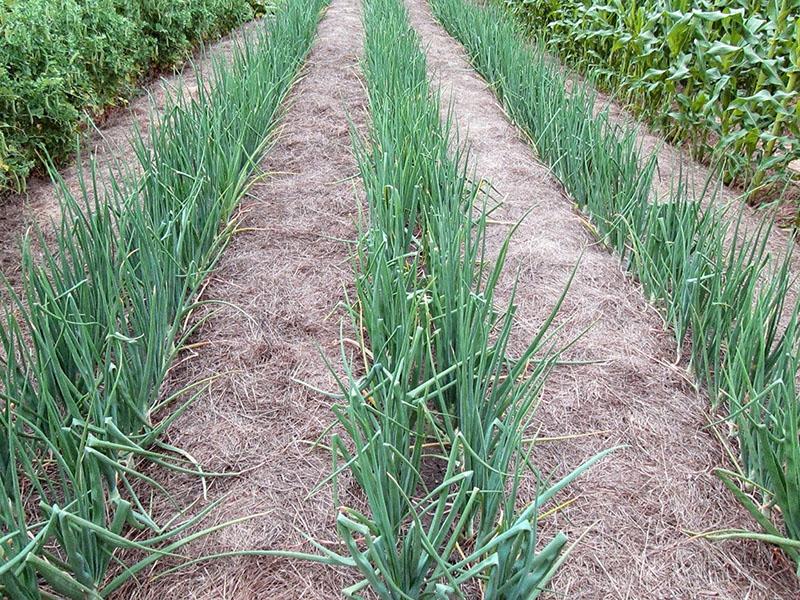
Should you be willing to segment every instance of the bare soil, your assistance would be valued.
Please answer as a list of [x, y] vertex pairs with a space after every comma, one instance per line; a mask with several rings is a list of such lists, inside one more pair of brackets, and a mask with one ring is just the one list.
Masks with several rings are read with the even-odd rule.
[[[434, 21], [425, 0], [407, 0], [414, 24], [422, 36], [433, 77], [442, 85], [445, 102], [452, 102], [456, 124], [470, 145], [478, 176], [489, 179], [505, 203], [496, 219], [514, 222], [530, 211], [514, 237], [506, 270], [507, 294], [518, 272], [517, 304], [522, 338], [530, 339], [561, 293], [576, 262], [581, 264], [557, 322], [564, 326], [565, 341], [590, 328], [569, 352], [569, 359], [600, 362], [596, 364], [559, 366], [548, 382], [537, 417], [542, 437], [587, 436], [542, 444], [533, 456], [544, 472], [562, 475], [604, 448], [626, 444], [571, 487], [566, 496], [575, 502], [545, 523], [548, 531], [564, 530], [573, 540], [587, 533], [554, 581], [552, 598], [588, 599], [623, 598], [683, 599], [709, 597], [728, 598], [797, 598], [800, 590], [789, 563], [766, 546], [744, 542], [717, 544], [690, 538], [686, 532], [754, 525], [709, 470], [726, 463], [720, 443], [705, 430], [708, 401], [694, 390], [683, 365], [675, 365], [675, 343], [654, 310], [646, 304], [639, 288], [621, 271], [618, 259], [597, 245], [560, 186], [511, 126], [486, 84], [471, 68], [461, 47]], [[493, 233], [495, 249], [509, 230], [498, 226]]]
[[[225, 499], [206, 526], [247, 515], [263, 514], [195, 543], [185, 551], [190, 556], [246, 549], [314, 551], [304, 538], [305, 532], [324, 542], [334, 541], [336, 512], [329, 484], [313, 495], [308, 495], [331, 471], [330, 452], [312, 445], [333, 420], [329, 398], [310, 391], [299, 380], [333, 392], [336, 386], [322, 355], [338, 365], [341, 312], [336, 308], [353, 276], [350, 261], [356, 234], [358, 169], [350, 146], [350, 119], [356, 126], [365, 122], [366, 96], [358, 75], [362, 41], [359, 0], [334, 0], [320, 24], [318, 36], [302, 77], [293, 90], [281, 130], [262, 167], [266, 175], [243, 202], [243, 230], [227, 249], [204, 295], [206, 299], [225, 303], [197, 334], [194, 349], [171, 373], [173, 389], [211, 376], [216, 379], [169, 432], [169, 442], [192, 454], [208, 471], [245, 472], [232, 479], [213, 480], [207, 500]], [[355, 582], [352, 573], [302, 561], [260, 557], [244, 557], [206, 562], [161, 579], [126, 588], [117, 597], [144, 600], [179, 600], [320, 599], [340, 597], [340, 589]], [[164, 482], [172, 495], [188, 504], [203, 493], [199, 479], [175, 476]]]

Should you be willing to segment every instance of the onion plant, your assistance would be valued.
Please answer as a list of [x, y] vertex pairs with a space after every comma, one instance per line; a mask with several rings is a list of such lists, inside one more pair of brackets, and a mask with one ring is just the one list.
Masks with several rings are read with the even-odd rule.
[[[235, 209], [272, 138], [282, 104], [309, 49], [325, 0], [291, 1], [285, 5], [274, 20], [236, 45], [230, 62], [214, 61], [210, 80], [198, 77], [198, 96], [192, 100], [178, 95], [170, 98], [164, 115], [135, 139], [136, 166], [114, 165], [101, 185], [94, 163], [83, 175], [75, 195], [60, 181], [61, 221], [50, 244], [38, 230], [22, 242], [22, 289], [7, 288], [12, 301], [0, 326], [3, 353], [0, 455], [0, 592], [16, 599], [49, 597], [103, 598], [160, 556], [169, 555], [196, 536], [180, 536], [208, 512], [190, 517], [178, 505], [170, 522], [158, 523], [150, 516], [150, 494], [164, 490], [137, 466], [144, 459], [185, 473], [199, 470], [158, 437], [185, 407], [159, 393], [172, 360], [193, 328], [184, 325], [197, 303], [198, 290], [229, 239], [235, 223]], [[120, 563], [120, 549], [143, 551], [145, 557], [130, 566]]]
[[511, 17], [494, 5], [482, 7], [464, 0], [430, 0], [434, 13], [447, 30], [464, 45], [473, 63], [562, 183], [593, 221], [600, 239], [620, 256], [674, 330], [679, 350], [687, 348], [693, 373], [709, 392], [714, 408], [728, 420], [736, 434], [741, 462], [734, 471], [718, 470], [721, 478], [766, 532], [721, 531], [710, 534], [712, 538], [750, 537], [776, 543], [800, 565], [800, 515], [796, 501], [800, 493], [800, 401], [795, 386], [800, 348], [797, 323], [800, 303], [788, 304], [789, 292], [796, 282], [790, 271], [793, 248], [776, 257], [766, 250], [772, 224], [767, 220], [757, 228], [745, 229], [741, 217], [728, 208], [704, 207], [679, 177], [667, 199], [656, 198], [652, 186], [654, 158], [643, 160], [632, 131], [612, 126], [605, 111], [595, 112], [595, 98], [586, 86], [567, 91], [566, 73], [529, 45]]
[[345, 375], [338, 378], [340, 402], [333, 408], [339, 427], [332, 443], [335, 482], [342, 470], [349, 470], [366, 498], [367, 513], [342, 507], [336, 525], [345, 551], [340, 554], [317, 544], [319, 555], [279, 553], [358, 569], [362, 579], [343, 593], [357, 599], [367, 587], [385, 599], [464, 598], [469, 585], [480, 582], [488, 599], [535, 598], [541, 593], [565, 555], [566, 536], [560, 535], [543, 545], [538, 537], [539, 508], [605, 453], [592, 458], [558, 482], [546, 481], [534, 470], [539, 496], [526, 506], [518, 506], [518, 489], [533, 460], [523, 439], [544, 381], [561, 350], [553, 345], [550, 325], [564, 297], [559, 301], [533, 341], [516, 357], [508, 349], [514, 324], [514, 298], [503, 311], [495, 306], [495, 294], [504, 266], [510, 236], [493, 259], [489, 256], [485, 235], [490, 199], [469, 169], [467, 148], [459, 142], [449, 115], [442, 123], [440, 99], [429, 86], [425, 58], [401, 0], [364, 0], [365, 50], [364, 69], [372, 121], [369, 141], [354, 133], [354, 142], [369, 211], [356, 248], [356, 295], [346, 303], [361, 346], [360, 358], [351, 361], [342, 347]]

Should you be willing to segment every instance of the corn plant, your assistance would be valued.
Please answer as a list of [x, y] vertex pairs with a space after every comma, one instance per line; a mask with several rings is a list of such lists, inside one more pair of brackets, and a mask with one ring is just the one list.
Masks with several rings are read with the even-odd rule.
[[800, 45], [799, 4], [798, 0], [649, 0], [631, 3], [614, 0], [600, 4], [583, 0], [504, 0], [503, 4], [558, 55], [628, 101], [636, 113], [663, 130], [671, 140], [687, 144], [698, 159], [722, 163], [722, 171], [727, 180], [741, 182], [755, 194], [770, 186], [779, 192], [781, 183], [797, 178], [787, 165], [800, 156], [798, 141], [798, 49]]
[[[173, 448], [158, 441], [161, 433], [188, 406], [160, 396], [160, 388], [171, 362], [195, 327], [184, 325], [197, 305], [198, 290], [232, 234], [235, 223], [234, 211], [271, 139], [283, 102], [310, 47], [324, 1], [288, 3], [274, 21], [236, 46], [230, 63], [213, 63], [213, 89], [198, 75], [198, 97], [172, 97], [159, 123], [151, 122], [149, 140], [140, 135], [135, 142], [138, 172], [118, 164], [101, 185], [95, 164], [82, 177], [78, 196], [61, 183], [61, 222], [50, 245], [38, 230], [23, 241], [21, 290], [8, 289], [12, 302], [0, 327], [2, 350], [2, 462], [0, 466], [0, 524], [3, 533], [0, 557], [0, 592], [15, 598], [98, 598], [107, 596], [160, 557], [169, 556], [199, 534], [181, 535], [208, 514], [208, 508], [192, 517], [176, 504], [174, 519], [159, 524], [149, 515], [149, 494], [166, 492], [137, 466], [145, 460], [177, 471], [204, 474]], [[120, 550], [134, 550], [145, 554], [137, 563], [121, 564]]]
[[799, 515], [796, 500], [800, 491], [800, 413], [795, 381], [800, 344], [797, 324], [800, 304], [787, 305], [787, 294], [796, 281], [791, 274], [792, 246], [781, 256], [772, 256], [766, 248], [772, 225], [768, 220], [753, 230], [743, 228], [741, 215], [724, 208], [705, 208], [689, 194], [683, 178], [679, 178], [667, 199], [655, 199], [652, 189], [653, 160], [642, 161], [632, 133], [611, 125], [606, 112], [594, 113], [595, 97], [584, 87], [567, 92], [566, 75], [539, 51], [531, 48], [514, 20], [497, 6], [479, 7], [464, 0], [430, 0], [435, 14], [448, 31], [464, 45], [475, 67], [479, 71], [579, 205], [591, 217], [601, 240], [621, 257], [674, 330], [679, 351], [688, 347], [689, 363], [697, 379], [708, 391], [714, 407], [735, 430], [741, 462], [734, 471], [719, 469], [719, 477], [751, 513], [765, 533], [742, 531], [711, 532], [711, 538], [749, 537], [777, 544], [800, 565]]

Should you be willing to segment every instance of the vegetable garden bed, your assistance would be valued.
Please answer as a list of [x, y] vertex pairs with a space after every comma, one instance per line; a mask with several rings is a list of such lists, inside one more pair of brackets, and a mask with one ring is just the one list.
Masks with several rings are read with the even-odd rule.
[[[654, 162], [642, 158], [634, 132], [615, 130], [584, 88], [567, 90], [564, 75], [529, 48], [503, 12], [459, 0], [431, 0], [433, 11], [464, 46], [508, 115], [418, 0], [333, 0], [280, 130], [275, 126], [325, 5], [288, 0], [264, 34], [252, 34], [198, 86], [197, 97], [176, 95], [134, 146], [136, 164], [99, 178], [90, 166], [76, 195], [63, 186], [62, 214], [53, 234], [32, 237], [23, 245], [21, 286], [5, 322], [5, 496], [0, 585], [10, 597], [263, 598], [426, 598], [645, 597], [682, 598], [711, 593], [724, 597], [794, 598], [800, 590], [794, 571], [791, 494], [776, 485], [782, 465], [788, 491], [792, 476], [796, 332], [791, 261], [767, 254], [768, 228], [736, 231], [719, 208], [700, 206], [679, 183], [668, 198], [653, 198]], [[735, 438], [715, 437], [705, 420], [706, 389], [714, 402], [713, 419], [731, 423]], [[691, 533], [727, 525], [736, 529], [712, 534], [715, 543]], [[704, 385], [691, 388], [685, 367]], [[750, 500], [766, 502], [769, 519]], [[520, 140], [506, 116], [526, 133]]]

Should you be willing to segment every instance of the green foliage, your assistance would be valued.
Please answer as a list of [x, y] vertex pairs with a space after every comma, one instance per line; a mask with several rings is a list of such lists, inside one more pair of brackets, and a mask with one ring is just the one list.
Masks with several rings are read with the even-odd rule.
[[723, 531], [710, 534], [717, 538], [749, 537], [779, 545], [800, 566], [800, 432], [800, 398], [795, 384], [800, 358], [800, 299], [793, 306], [786, 301], [795, 279], [791, 269], [793, 246], [782, 256], [773, 256], [766, 250], [772, 224], [768, 220], [753, 231], [744, 231], [740, 218], [715, 207], [704, 208], [679, 178], [669, 198], [654, 200], [652, 186], [655, 158], [642, 162], [634, 131], [611, 126], [606, 110], [595, 114], [595, 97], [588, 87], [568, 88], [565, 73], [540, 51], [530, 47], [513, 19], [497, 5], [482, 9], [467, 0], [431, 0], [435, 15], [452, 35], [462, 42], [478, 70], [578, 204], [590, 216], [602, 241], [620, 256], [674, 330], [680, 351], [688, 348], [691, 369], [706, 387], [715, 407], [736, 434], [741, 462], [736, 472], [719, 470], [718, 475], [766, 532]]
[[252, 18], [255, 10], [262, 15], [268, 8], [262, 0], [9, 0], [0, 11], [0, 188], [23, 189], [28, 173], [41, 166], [46, 158], [63, 159], [74, 149], [76, 136], [85, 124], [86, 115], [93, 116], [109, 106], [121, 104], [137, 80], [151, 67], [164, 68], [184, 60], [197, 42], [215, 37]]
[[800, 72], [800, 0], [647, 0], [636, 2], [608, 1], [600, 4], [587, 0], [504, 0], [504, 4], [538, 37], [569, 64], [591, 75], [603, 86], [621, 95], [637, 113], [664, 131], [670, 140], [684, 142], [699, 160], [720, 161], [726, 180], [742, 183], [756, 193], [767, 184], [782, 183], [796, 176], [786, 166], [800, 156], [800, 109], [797, 77]]
[[[194, 328], [185, 326], [197, 304], [197, 291], [235, 230], [234, 211], [270, 142], [284, 100], [311, 44], [324, 1], [292, 0], [273, 22], [235, 44], [230, 62], [215, 60], [208, 81], [199, 77], [197, 98], [170, 97], [159, 122], [151, 121], [147, 139], [135, 137], [137, 169], [117, 166], [101, 187], [94, 165], [81, 175], [79, 192], [74, 195], [60, 179], [61, 225], [47, 244], [38, 230], [23, 240], [22, 290], [7, 289], [10, 299], [0, 326], [0, 596], [22, 600], [47, 598], [100, 599], [156, 561], [204, 533], [195, 528], [210, 509], [189, 518], [161, 486], [137, 467], [145, 461], [184, 473], [207, 475], [175, 448], [159, 441], [161, 434], [189, 404], [174, 406], [175, 397], [162, 398], [160, 389], [169, 366]], [[151, 517], [152, 495], [161, 493], [176, 512], [162, 523]], [[121, 564], [123, 550], [135, 550], [133, 564]], [[202, 387], [202, 381], [184, 392]]]
[[246, 0], [136, 0], [130, 3], [123, 0], [118, 2], [122, 12], [134, 22], [141, 23], [141, 31], [148, 47], [153, 49], [150, 59], [155, 66], [162, 67], [171, 65], [185, 58], [196, 42], [217, 36], [253, 17], [253, 12], [250, 3]]

